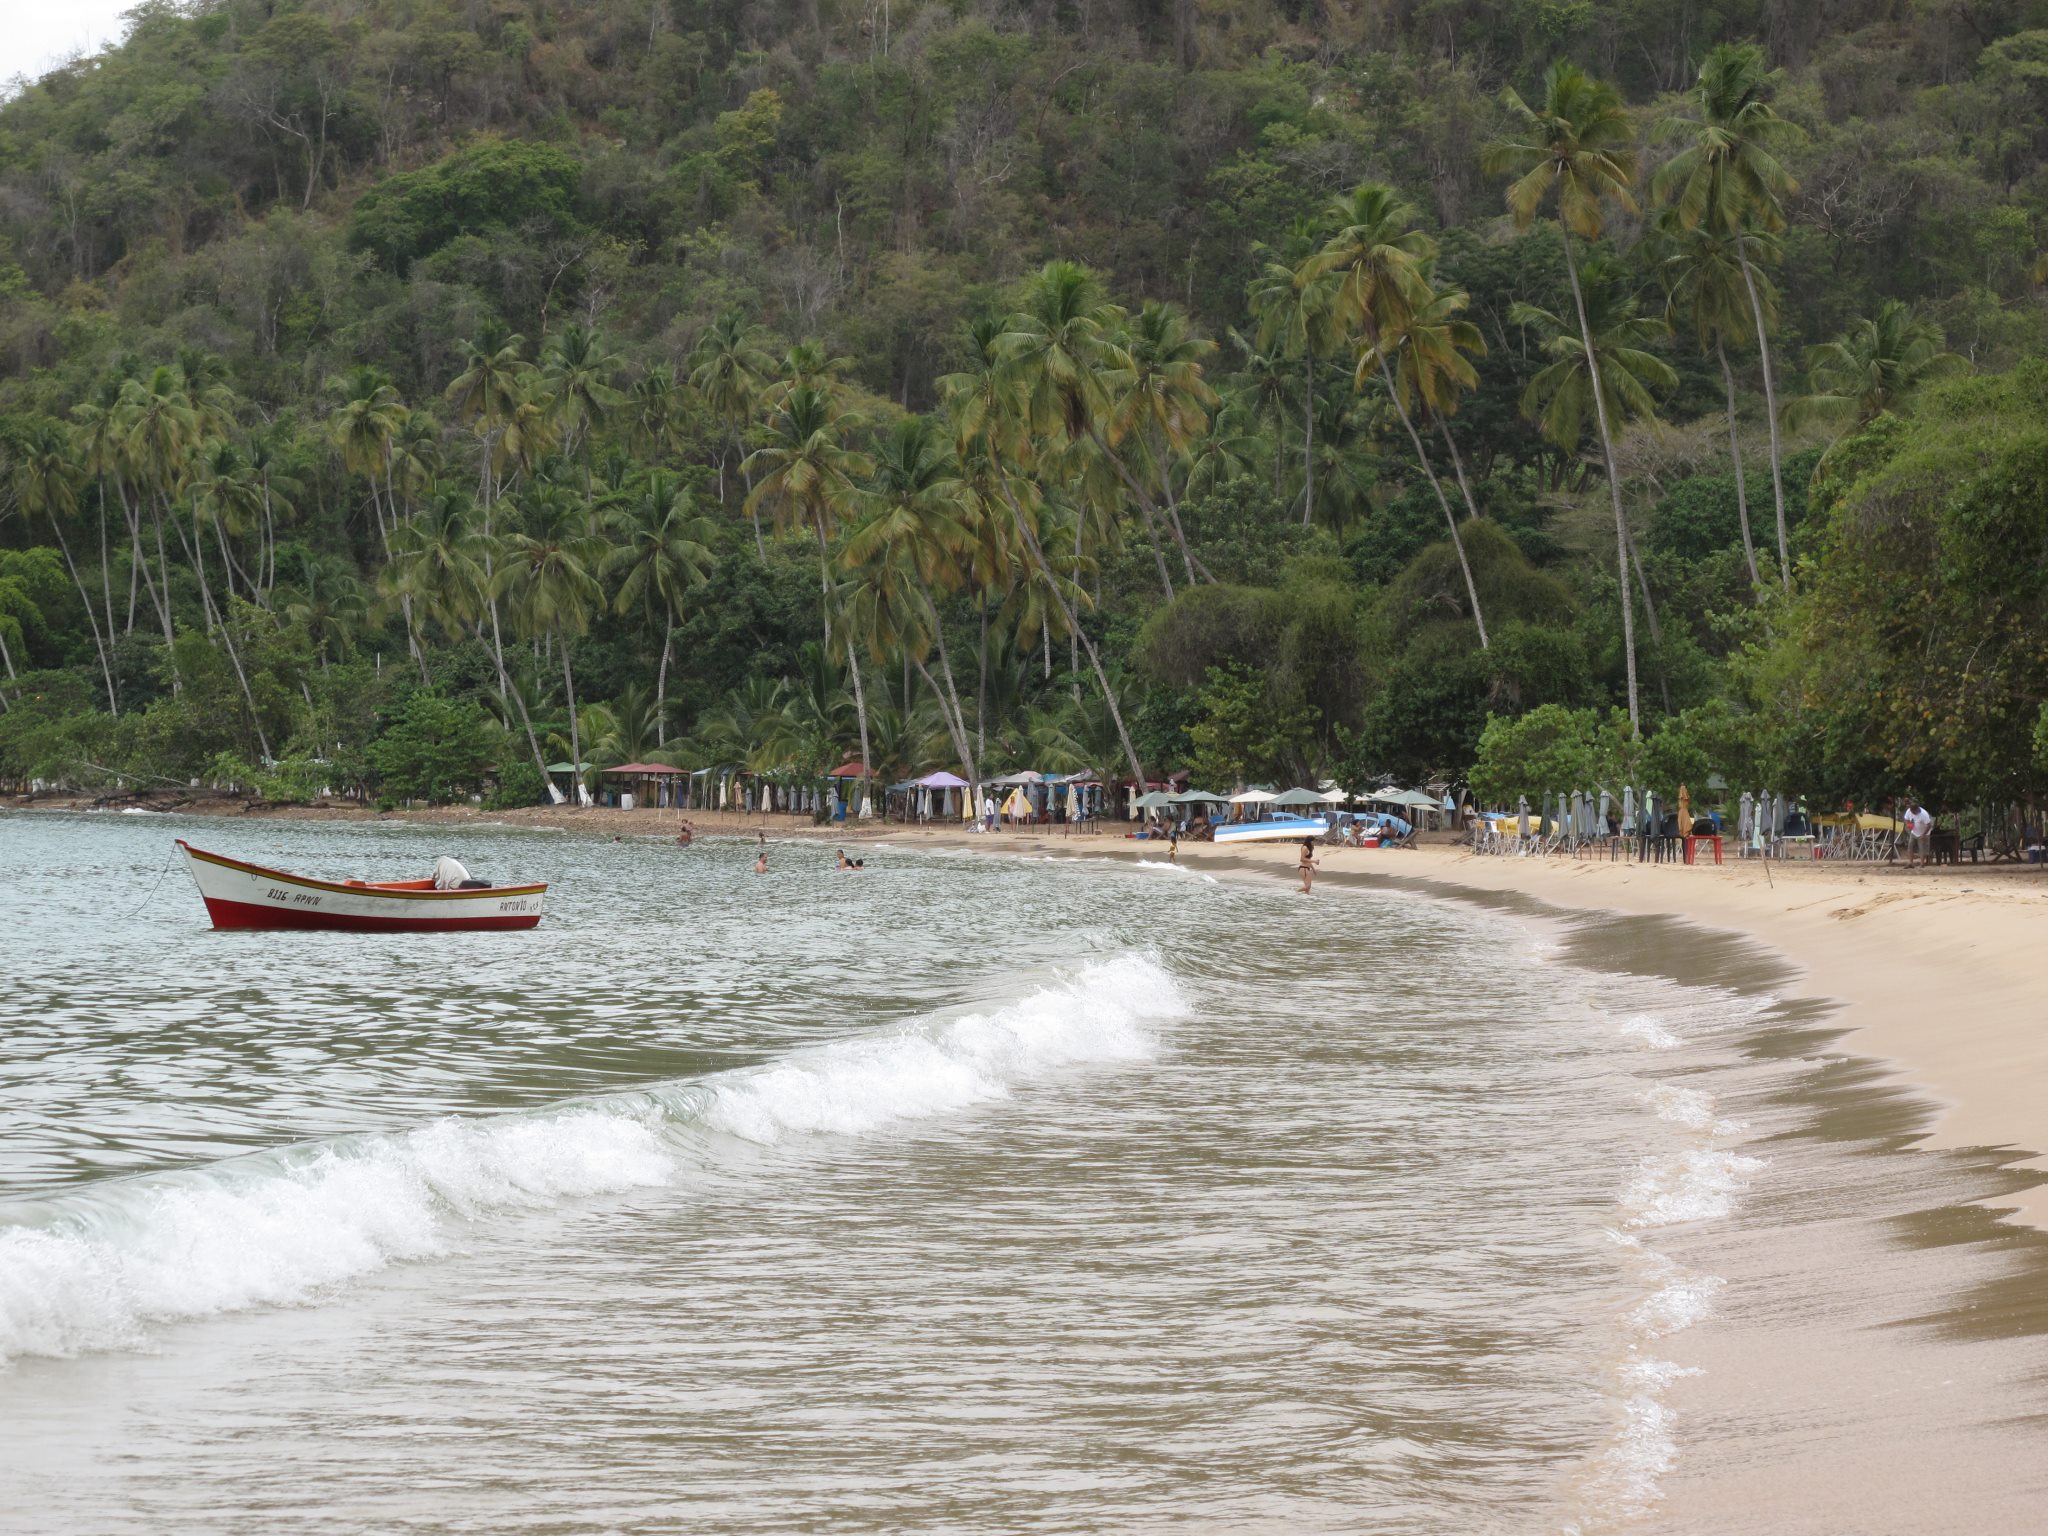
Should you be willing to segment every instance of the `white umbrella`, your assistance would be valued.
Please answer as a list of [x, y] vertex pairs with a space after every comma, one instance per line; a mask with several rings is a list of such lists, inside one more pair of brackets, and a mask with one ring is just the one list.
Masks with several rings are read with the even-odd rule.
[[1230, 797], [1228, 804], [1262, 804], [1274, 802], [1278, 797], [1275, 793], [1256, 789], [1252, 789]]

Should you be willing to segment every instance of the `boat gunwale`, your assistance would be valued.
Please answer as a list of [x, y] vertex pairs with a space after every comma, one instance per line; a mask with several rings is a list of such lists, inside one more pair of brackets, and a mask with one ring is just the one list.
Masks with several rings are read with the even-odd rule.
[[372, 885], [327, 881], [302, 876], [199, 849], [180, 838], [174, 840], [188, 857], [240, 872], [257, 875], [320, 891], [348, 895], [369, 895], [388, 899], [441, 901], [470, 899], [478, 900], [511, 895], [544, 894], [548, 888], [546, 882], [513, 886], [497, 886], [452, 890], [393, 890]]

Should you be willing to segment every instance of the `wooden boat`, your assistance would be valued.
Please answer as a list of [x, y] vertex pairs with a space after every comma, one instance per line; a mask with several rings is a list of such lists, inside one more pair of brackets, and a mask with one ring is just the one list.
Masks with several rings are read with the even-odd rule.
[[1322, 838], [1330, 830], [1327, 817], [1304, 817], [1282, 812], [1270, 812], [1256, 822], [1220, 823], [1214, 828], [1214, 840], [1218, 845], [1264, 841], [1298, 841], [1304, 838]]
[[203, 851], [176, 839], [216, 929], [291, 929], [365, 932], [464, 931], [531, 929], [541, 920], [545, 883], [496, 887], [475, 881], [461, 888], [441, 889], [433, 879], [382, 882], [317, 880]]

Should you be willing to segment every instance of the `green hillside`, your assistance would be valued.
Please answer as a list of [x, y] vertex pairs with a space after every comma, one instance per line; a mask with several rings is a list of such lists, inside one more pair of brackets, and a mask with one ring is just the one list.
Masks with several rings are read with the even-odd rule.
[[1356, 4], [702, 4], [687, 0], [153, 0], [121, 47], [21, 87], [0, 109], [0, 779], [110, 788], [226, 776], [287, 798], [328, 783], [376, 797], [539, 796], [542, 763], [660, 758], [811, 776], [865, 749], [877, 772], [1192, 769], [1203, 782], [1450, 777], [1502, 796], [1631, 774], [1663, 787], [1713, 774], [1863, 804], [1910, 790], [1950, 805], [2027, 802], [2048, 787], [2048, 4], [2043, 1], [1362, 0]]

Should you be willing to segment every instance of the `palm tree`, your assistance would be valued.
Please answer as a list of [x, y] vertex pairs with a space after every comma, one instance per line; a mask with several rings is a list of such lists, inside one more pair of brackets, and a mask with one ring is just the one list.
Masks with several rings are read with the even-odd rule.
[[[1430, 288], [1426, 268], [1398, 308], [1375, 327], [1376, 339], [1362, 345], [1355, 381], [1360, 390], [1369, 371], [1378, 372], [1444, 515], [1468, 594], [1482, 650], [1490, 646], [1476, 583], [1457, 521], [1413, 419], [1411, 407], [1427, 411], [1443, 427], [1446, 443], [1451, 440], [1442, 418], [1455, 411], [1460, 391], [1477, 386], [1477, 376], [1465, 353], [1484, 354], [1485, 344], [1475, 325], [1458, 318], [1469, 301], [1462, 292]], [[1459, 479], [1471, 515], [1478, 515], [1460, 468]]]
[[[1180, 520], [1172, 470], [1191, 445], [1208, 431], [1210, 410], [1220, 399], [1204, 376], [1204, 362], [1217, 351], [1215, 343], [1194, 335], [1185, 314], [1173, 305], [1149, 300], [1129, 321], [1123, 344], [1129, 368], [1112, 374], [1114, 397], [1110, 406], [1108, 440], [1112, 444], [1136, 438], [1163, 492], [1169, 529], [1180, 552], [1187, 581], [1194, 585], [1199, 563], [1193, 556]], [[1146, 494], [1126, 470], [1123, 476], [1143, 503]]]
[[[474, 546], [480, 562], [481, 613], [489, 618], [491, 646], [500, 696], [508, 710], [518, 702], [524, 720], [524, 705], [514, 691], [505, 663], [498, 600], [500, 589], [496, 565], [498, 554], [494, 517], [500, 470], [508, 457], [508, 438], [516, 448], [517, 434], [527, 429], [537, 412], [528, 383], [534, 367], [523, 358], [524, 337], [512, 335], [464, 343], [464, 368], [444, 393], [480, 441], [479, 487], [482, 523]], [[524, 721], [537, 764], [545, 774], [545, 764], [529, 720]]]
[[[81, 468], [95, 480], [99, 507], [102, 581], [109, 639], [112, 635], [114, 605], [106, 524], [106, 486], [113, 481], [129, 533], [130, 549], [129, 588], [124, 633], [133, 633], [138, 595], [138, 582], [149, 575], [141, 540], [139, 516], [128, 498], [126, 481], [125, 426], [121, 378], [110, 377], [99, 380], [90, 398], [73, 407], [72, 414], [78, 432]], [[159, 600], [153, 579], [148, 589], [161, 614], [166, 605]]]
[[599, 335], [573, 322], [549, 339], [543, 350], [541, 371], [556, 422], [566, 435], [565, 452], [576, 458], [590, 430], [627, 397], [612, 385], [623, 364], [618, 355], [609, 353]]
[[1313, 460], [1317, 362], [1337, 347], [1343, 334], [1337, 318], [1338, 277], [1320, 268], [1315, 227], [1303, 220], [1292, 229], [1285, 252], [1265, 251], [1267, 258], [1248, 288], [1248, 305], [1258, 322], [1257, 341], [1260, 349], [1277, 349], [1283, 356], [1301, 359], [1303, 396], [1303, 527], [1311, 521], [1315, 504]]
[[344, 656], [352, 649], [355, 637], [368, 612], [362, 585], [345, 559], [300, 551], [296, 595], [284, 605], [286, 619], [304, 628], [314, 645], [323, 673], [328, 669], [331, 656]]
[[1895, 299], [1882, 304], [1875, 315], [1859, 321], [1839, 337], [1808, 350], [1809, 394], [1791, 403], [1787, 415], [1796, 424], [1819, 422], [1853, 430], [1886, 412], [1901, 410], [1924, 383], [1969, 370], [1968, 359], [1946, 351], [1944, 333], [1936, 323], [1916, 317], [1909, 305]]
[[[978, 330], [971, 337], [982, 345], [969, 371], [939, 381], [953, 415], [953, 430], [964, 461], [977, 453], [985, 455], [996, 490], [1011, 514], [1011, 532], [1041, 577], [1052, 583], [1053, 569], [1021, 500], [1011, 466], [1056, 468], [1060, 457], [1085, 431], [1103, 396], [1100, 364], [1106, 324], [1114, 317], [1091, 275], [1074, 263], [1050, 262], [1027, 287], [1024, 304], [993, 336]], [[1079, 623], [1066, 595], [1053, 588], [1071, 635], [1085, 651], [1115, 722], [1135, 782], [1141, 792], [1145, 783], [1140, 759], [1111, 690], [1098, 648]]]
[[571, 732], [571, 763], [583, 763], [570, 651], [571, 638], [586, 633], [593, 613], [603, 600], [598, 574], [610, 549], [603, 538], [590, 533], [582, 504], [572, 496], [548, 494], [553, 487], [534, 492], [535, 532], [514, 532], [504, 542], [505, 564], [497, 579], [499, 585], [512, 594], [514, 609], [530, 635], [546, 635], [559, 649]]
[[1122, 344], [1123, 311], [1107, 301], [1095, 276], [1074, 262], [1057, 261], [1047, 265], [1027, 290], [1027, 307], [1010, 317], [994, 342], [997, 362], [1015, 386], [1015, 404], [1022, 433], [1058, 443], [1062, 469], [1083, 481], [1096, 504], [1108, 511], [1115, 501], [1115, 485], [1119, 481], [1134, 493], [1165, 593], [1169, 599], [1175, 594], [1153, 518], [1150, 500], [1112, 449], [1102, 430], [1110, 415], [1113, 385], [1133, 379], [1132, 360]]
[[182, 486], [202, 435], [199, 415], [185, 389], [182, 377], [174, 368], [159, 366], [145, 375], [127, 378], [121, 388], [119, 401], [121, 462], [149, 506], [157, 551], [157, 576], [162, 589], [158, 604], [167, 648], [174, 643], [169, 586], [169, 568], [162, 527], [173, 498]]
[[1684, 140], [1684, 147], [1656, 174], [1651, 187], [1658, 199], [1669, 201], [1677, 224], [1684, 230], [1704, 229], [1729, 239], [1744, 283], [1758, 346], [1770, 426], [1771, 459], [1781, 575], [1789, 591], [1790, 564], [1774, 370], [1768, 338], [1774, 317], [1752, 263], [1750, 246], [1759, 234], [1769, 236], [1784, 228], [1783, 199], [1798, 188], [1775, 152], [1805, 137], [1801, 128], [1777, 115], [1764, 95], [1768, 76], [1760, 46], [1724, 44], [1711, 51], [1703, 62], [1693, 96], [1697, 116], [1667, 118], [1658, 129], [1663, 137]]
[[865, 567], [880, 584], [901, 583], [899, 607], [914, 616], [898, 628], [905, 635], [904, 650], [922, 674], [925, 655], [935, 644], [940, 662], [942, 708], [968, 779], [979, 789], [977, 757], [971, 746], [934, 589], [953, 590], [969, 583], [980, 547], [973, 500], [945, 436], [928, 417], [910, 417], [896, 424], [876, 445], [873, 479], [857, 498], [858, 519], [842, 551], [842, 563], [851, 568]]
[[193, 530], [192, 561], [204, 608], [211, 619], [214, 609], [203, 556], [206, 529], [211, 528], [222, 557], [225, 589], [218, 613], [219, 634], [241, 688], [264, 759], [271, 758], [267, 735], [234, 637], [232, 563], [227, 534], [244, 532], [260, 516], [261, 494], [245, 457], [229, 442], [218, 440], [205, 444], [198, 455], [191, 488]]
[[697, 512], [691, 491], [674, 472], [658, 469], [650, 473], [638, 497], [614, 509], [608, 521], [618, 542], [605, 563], [607, 572], [623, 576], [613, 602], [620, 616], [637, 609], [662, 621], [663, 635], [655, 698], [657, 745], [666, 744], [666, 684], [675, 630], [681, 619], [686, 595], [706, 580], [716, 559], [711, 547], [716, 535], [711, 519]]
[[[1574, 247], [1574, 238], [1599, 239], [1610, 203], [1633, 213], [1637, 166], [1632, 129], [1618, 93], [1568, 62], [1558, 60], [1545, 72], [1543, 106], [1534, 109], [1510, 89], [1503, 101], [1518, 123], [1518, 137], [1488, 146], [1483, 162], [1487, 174], [1513, 176], [1505, 201], [1517, 226], [1527, 229], [1553, 196], [1585, 356], [1597, 355]], [[1616, 526], [1618, 575], [1621, 583], [1628, 708], [1633, 734], [1641, 735], [1632, 602], [1628, 598], [1629, 540], [1613, 446], [1612, 424], [1604, 393], [1603, 369], [1587, 368]]]
[[507, 461], [502, 439], [528, 399], [527, 381], [534, 368], [524, 357], [524, 338], [516, 334], [463, 343], [464, 367], [444, 392], [463, 421], [476, 433], [481, 444], [480, 491], [487, 531], [498, 486], [498, 469]]
[[[850, 514], [856, 502], [855, 480], [873, 468], [868, 457], [844, 446], [844, 434], [858, 424], [858, 418], [840, 410], [826, 392], [810, 385], [799, 385], [786, 392], [765, 429], [766, 442], [744, 461], [743, 473], [759, 469], [763, 476], [747, 497], [746, 507], [755, 522], [758, 541], [760, 508], [767, 505], [778, 529], [800, 522], [811, 528], [817, 539], [820, 563], [823, 640], [827, 651], [832, 650], [834, 597], [829, 565], [829, 525]], [[864, 690], [856, 647], [844, 647], [861, 712], [865, 719]]]
[[[1545, 339], [1544, 354], [1553, 361], [1530, 380], [1521, 407], [1552, 442], [1571, 453], [1581, 443], [1589, 415], [1608, 423], [1655, 416], [1655, 393], [1677, 387], [1676, 371], [1646, 347], [1669, 333], [1663, 318], [1641, 314], [1630, 271], [1614, 259], [1596, 256], [1588, 261], [1581, 276], [1583, 322], [1594, 339], [1590, 354], [1568, 320], [1522, 302], [1510, 307], [1509, 322], [1536, 329]], [[1625, 517], [1618, 522], [1619, 570], [1632, 664], [1632, 604], [1628, 595], [1628, 571], [1633, 564], [1655, 646], [1662, 643], [1653, 594]]]
[[[1750, 318], [1749, 285], [1744, 281], [1741, 256], [1733, 240], [1703, 225], [1687, 230], [1668, 212], [1659, 222], [1660, 239], [1668, 251], [1659, 267], [1667, 294], [1667, 318], [1674, 325], [1681, 317], [1690, 324], [1702, 353], [1712, 352], [1722, 373], [1727, 405], [1729, 446], [1736, 489], [1742, 543], [1753, 588], [1761, 585], [1750, 520], [1738, 429], [1736, 384], [1725, 346], [1730, 337], [1748, 330]], [[1778, 293], [1766, 277], [1754, 283], [1770, 317], [1775, 318]], [[1759, 234], [1750, 240], [1760, 245], [1775, 238]]]
[[[725, 423], [729, 436], [718, 455], [718, 493], [722, 504], [725, 499], [725, 465], [727, 452], [738, 445], [741, 433], [751, 416], [755, 397], [774, 364], [762, 345], [767, 332], [736, 310], [721, 314], [703, 333], [691, 355], [690, 383], [712, 412]], [[766, 560], [757, 527], [757, 552]]]
[[1279, 348], [1250, 340], [1233, 328], [1226, 329], [1226, 336], [1238, 354], [1239, 366], [1232, 379], [1234, 401], [1267, 431], [1272, 449], [1272, 493], [1276, 503], [1281, 499], [1283, 486], [1284, 420], [1292, 409], [1293, 370]]
[[[386, 492], [392, 489], [393, 444], [411, 414], [386, 375], [374, 366], [360, 365], [328, 384], [340, 403], [330, 419], [330, 434], [345, 469], [362, 477], [368, 484], [381, 545], [388, 564], [392, 554], [392, 530], [398, 519], [396, 506], [387, 506]], [[429, 679], [409, 596], [404, 596], [402, 608], [408, 646], [424, 684]]]
[[673, 370], [665, 363], [652, 368], [627, 391], [626, 406], [630, 440], [640, 452], [658, 463], [680, 453], [683, 441], [684, 400]]
[[[110, 580], [105, 583], [106, 629], [103, 635], [98, 615], [63, 530], [77, 511], [78, 474], [73, 439], [58, 422], [45, 418], [34, 420], [15, 445], [12, 461], [12, 489], [21, 511], [31, 518], [39, 513], [47, 519], [78, 592], [91, 629], [106, 688], [110, 714], [118, 715], [119, 703], [109, 659], [113, 621]], [[104, 513], [102, 509], [102, 536], [104, 541]]]

